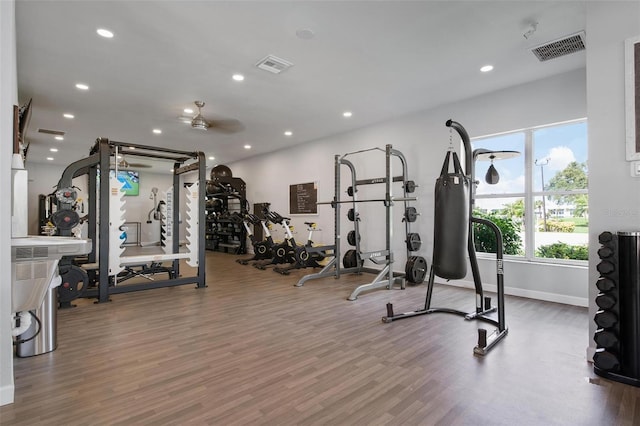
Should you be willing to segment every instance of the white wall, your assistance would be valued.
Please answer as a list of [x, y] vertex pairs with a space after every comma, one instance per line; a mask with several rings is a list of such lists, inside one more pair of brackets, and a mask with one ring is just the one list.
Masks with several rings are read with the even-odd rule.
[[[0, 1], [0, 59], [0, 137], [0, 185], [2, 197], [5, 202], [0, 203], [0, 222], [6, 224], [11, 223], [11, 203], [7, 202], [11, 196], [11, 162], [13, 142], [13, 105], [18, 103], [17, 95], [14, 0]], [[11, 279], [10, 270], [11, 228], [3, 225], [0, 229], [0, 405], [12, 403], [14, 399], [13, 350], [10, 326], [11, 304]]]
[[[579, 118], [586, 117], [585, 69], [581, 69], [561, 75], [504, 90], [487, 95], [439, 107], [349, 133], [335, 136], [271, 154], [234, 163], [230, 165], [235, 176], [242, 177], [247, 183], [249, 202], [272, 202], [272, 208], [284, 215], [288, 214], [288, 189], [290, 184], [319, 181], [318, 198], [322, 200], [332, 200], [334, 184], [334, 155], [391, 144], [405, 155], [408, 161], [409, 177], [421, 186], [416, 193], [419, 198], [415, 205], [421, 214], [411, 231], [420, 233], [423, 243], [420, 254], [430, 262], [433, 242], [433, 188], [449, 143], [449, 129], [445, 127], [446, 120], [451, 118], [463, 124], [471, 137]], [[587, 306], [587, 267], [566, 267], [507, 261], [505, 268], [505, 285], [507, 293]], [[384, 207], [380, 204], [361, 204], [363, 250], [376, 250], [384, 248]], [[348, 156], [355, 164], [360, 178], [384, 177], [384, 154], [379, 152]], [[333, 243], [333, 209], [329, 206], [321, 206], [319, 216], [294, 217], [293, 222], [301, 232], [304, 228], [303, 221], [317, 220], [324, 231], [318, 242]], [[402, 218], [402, 207], [400, 202], [394, 213], [394, 252], [396, 259], [394, 270], [403, 272], [406, 259]], [[489, 291], [495, 283], [495, 261], [479, 259], [481, 275]], [[364, 188], [358, 195], [360, 199], [384, 196], [384, 189], [381, 185], [376, 188]], [[346, 206], [341, 224], [343, 235], [351, 228], [346, 216]], [[343, 166], [342, 179], [344, 192], [347, 186], [348, 171]], [[471, 277], [454, 284], [470, 286]], [[393, 171], [399, 171], [399, 162], [395, 161]], [[399, 194], [400, 186], [396, 183], [395, 194]], [[460, 140], [454, 131], [454, 140]]]
[[[589, 158], [596, 161], [589, 161], [589, 186], [590, 206], [590, 226], [589, 239], [590, 255], [589, 281], [590, 319], [597, 310], [594, 300], [598, 292], [595, 285], [598, 275], [595, 268], [599, 260], [596, 252], [599, 247], [597, 236], [604, 231], [640, 230], [640, 179], [631, 177], [629, 166], [625, 159], [624, 43], [627, 38], [640, 35], [640, 2], [587, 2], [587, 85], [589, 148]], [[596, 328], [594, 322], [590, 321], [589, 339], [590, 355], [594, 349], [592, 338]]]

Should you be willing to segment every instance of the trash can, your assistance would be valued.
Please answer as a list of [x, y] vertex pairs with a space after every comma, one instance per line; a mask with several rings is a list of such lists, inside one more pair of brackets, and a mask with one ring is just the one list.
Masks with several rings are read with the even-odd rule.
[[[57, 287], [49, 288], [45, 295], [44, 300], [41, 306], [33, 312], [40, 321], [40, 325], [33, 317], [30, 327], [25, 332], [18, 336], [18, 342], [16, 346], [16, 355], [21, 358], [34, 356], [50, 352], [56, 349], [57, 345]], [[37, 333], [38, 333], [33, 339], [29, 339]], [[23, 339], [28, 341], [20, 343]]]

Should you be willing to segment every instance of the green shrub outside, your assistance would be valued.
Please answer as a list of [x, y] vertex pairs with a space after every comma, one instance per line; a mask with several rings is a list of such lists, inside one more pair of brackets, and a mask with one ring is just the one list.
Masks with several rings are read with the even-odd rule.
[[[546, 224], [547, 228], [547, 232], [556, 232], [573, 233], [576, 227], [575, 223], [571, 222], [557, 221], [551, 220], [547, 220]], [[539, 231], [545, 231], [544, 226], [544, 222], [540, 222], [538, 227]]]
[[559, 242], [548, 245], [539, 246], [536, 250], [536, 256], [544, 258], [568, 259], [579, 260], [588, 260], [588, 249], [587, 245], [571, 245], [562, 242]]
[[[493, 213], [482, 213], [478, 211], [474, 211], [473, 216], [479, 218], [487, 219], [495, 223], [502, 233], [504, 249], [504, 254], [513, 255], [523, 255], [522, 244], [521, 238], [519, 234], [520, 228], [520, 223], [515, 220], [511, 217], [504, 216]], [[497, 244], [494, 232], [489, 227], [475, 223], [473, 224], [474, 234], [474, 244], [477, 252], [495, 253]]]

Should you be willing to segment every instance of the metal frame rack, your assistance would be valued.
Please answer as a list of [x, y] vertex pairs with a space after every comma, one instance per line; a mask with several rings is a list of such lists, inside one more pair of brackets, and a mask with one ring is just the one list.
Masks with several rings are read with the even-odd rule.
[[[372, 282], [358, 286], [347, 299], [354, 302], [362, 291], [383, 288], [391, 289], [395, 283], [400, 283], [402, 289], [406, 288], [403, 275], [394, 275], [392, 268], [394, 261], [393, 251], [391, 247], [393, 238], [393, 207], [395, 202], [402, 201], [407, 212], [408, 202], [417, 200], [416, 198], [407, 196], [407, 163], [405, 157], [400, 151], [393, 149], [392, 145], [386, 145], [385, 149], [373, 148], [335, 156], [335, 193], [333, 201], [317, 203], [330, 205], [334, 208], [335, 220], [335, 228], [334, 245], [312, 248], [318, 250], [333, 251], [333, 258], [320, 272], [302, 277], [295, 286], [300, 287], [310, 280], [333, 276], [337, 279], [343, 274], [351, 273], [372, 272], [377, 274]], [[375, 251], [362, 252], [360, 248], [359, 227], [357, 204], [366, 202], [381, 203], [385, 206], [386, 218], [386, 244], [384, 249]], [[340, 264], [341, 254], [340, 242], [341, 238], [341, 205], [346, 203], [352, 205], [355, 240], [356, 266], [342, 268]], [[375, 150], [385, 152], [386, 173], [384, 177], [358, 180], [355, 165], [346, 157]], [[357, 200], [357, 185], [373, 185], [376, 184], [385, 184], [385, 198], [364, 200]], [[341, 166], [345, 166], [349, 169], [351, 176], [351, 192], [352, 196], [350, 200], [341, 200]], [[402, 175], [394, 177], [392, 171], [392, 157], [397, 157], [402, 163]], [[392, 190], [394, 182], [403, 182], [403, 197], [394, 198]], [[383, 266], [382, 270], [363, 268], [364, 260], [371, 260], [374, 264]], [[410, 222], [405, 220], [407, 235], [410, 230]]]
[[[115, 156], [120, 148], [136, 148], [127, 150], [127, 155], [169, 160], [174, 162], [173, 182], [172, 209], [166, 213], [174, 218], [178, 218], [181, 186], [180, 176], [189, 172], [197, 172], [200, 191], [198, 196], [200, 204], [204, 198], [201, 194], [205, 193], [205, 158], [203, 152], [191, 152], [147, 146], [123, 142], [110, 141], [105, 138], [98, 138], [88, 157], [70, 164], [64, 171], [57, 185], [58, 191], [72, 188], [72, 179], [82, 175], [88, 175], [89, 194], [98, 195], [89, 197], [88, 210], [88, 220], [89, 224], [88, 237], [92, 242], [92, 250], [88, 257], [88, 263], [97, 263], [97, 288], [90, 288], [83, 292], [82, 297], [97, 297], [99, 303], [109, 301], [109, 295], [114, 294], [194, 283], [200, 288], [206, 287], [205, 278], [204, 232], [205, 212], [203, 208], [198, 209], [197, 218], [197, 230], [191, 230], [191, 237], [197, 246], [196, 262], [197, 266], [197, 275], [190, 277], [180, 277], [180, 258], [184, 258], [179, 253], [179, 238], [169, 238], [173, 255], [169, 254], [154, 256], [138, 256], [141, 261], [172, 260], [170, 278], [165, 280], [150, 280], [143, 283], [136, 283], [118, 286], [111, 282], [109, 269], [110, 259], [110, 208], [110, 183], [108, 178], [97, 179], [99, 170], [110, 171], [110, 156]], [[179, 220], [172, 220], [166, 232], [174, 236], [179, 236]], [[73, 207], [71, 201], [58, 198], [57, 204], [58, 210], [69, 210]], [[61, 230], [61, 235], [70, 235], [71, 230]], [[102, 217], [98, 221], [98, 211]], [[108, 177], [109, 173], [102, 173]]]

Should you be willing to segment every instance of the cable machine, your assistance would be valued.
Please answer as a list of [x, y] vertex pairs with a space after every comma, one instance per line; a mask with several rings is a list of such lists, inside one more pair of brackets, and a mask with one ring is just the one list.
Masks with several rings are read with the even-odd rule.
[[[478, 329], [478, 343], [474, 350], [474, 354], [484, 355], [502, 339], [507, 335], [508, 329], [505, 323], [504, 300], [503, 240], [501, 231], [495, 223], [486, 219], [473, 217], [473, 210], [475, 191], [475, 173], [474, 164], [478, 156], [492, 153], [492, 151], [481, 149], [472, 150], [469, 136], [462, 125], [452, 120], [448, 120], [445, 125], [457, 131], [462, 140], [465, 158], [465, 173], [470, 182], [469, 212], [467, 249], [474, 282], [476, 307], [474, 312], [466, 312], [448, 308], [431, 308], [431, 302], [435, 275], [433, 263], [430, 270], [424, 308], [413, 311], [394, 315], [392, 303], [387, 303], [387, 316], [381, 318], [383, 322], [388, 323], [400, 319], [435, 313], [449, 313], [463, 316], [467, 320], [478, 320], [489, 323], [498, 328], [489, 336], [487, 330], [482, 328]], [[497, 306], [491, 307], [491, 297], [485, 297], [478, 266], [474, 242], [473, 223], [481, 224], [490, 228], [495, 235], [496, 243]], [[498, 320], [485, 316], [488, 314], [497, 311]]]
[[[56, 194], [57, 209], [52, 218], [61, 235], [71, 235], [71, 229], [79, 223], [79, 217], [72, 207], [76, 198], [76, 192], [72, 184], [72, 178], [88, 174], [88, 191], [90, 195], [88, 206], [88, 237], [92, 242], [92, 250], [87, 259], [87, 263], [80, 265], [67, 265], [67, 271], [74, 271], [76, 275], [85, 277], [88, 269], [95, 278], [98, 288], [89, 288], [86, 281], [82, 287], [82, 292], [75, 297], [96, 297], [99, 303], [109, 301], [109, 295], [114, 294], [194, 283], [200, 288], [205, 288], [205, 258], [204, 253], [205, 213], [202, 193], [206, 193], [205, 158], [203, 152], [191, 152], [112, 141], [105, 138], [98, 138], [88, 157], [70, 164], [63, 173], [58, 183]], [[110, 159], [117, 156], [125, 147], [127, 156], [137, 156], [174, 161], [172, 186], [166, 192], [166, 213], [163, 217], [161, 237], [163, 254], [151, 254], [135, 256], [123, 256], [124, 249], [119, 242], [120, 228], [124, 223], [124, 204], [121, 183], [117, 181], [117, 159], [115, 176], [110, 176]], [[189, 186], [185, 185], [187, 216], [187, 253], [179, 251], [179, 211], [181, 195], [181, 175], [197, 171], [198, 179]], [[165, 280], [149, 279], [145, 282], [118, 286], [118, 275], [125, 270], [130, 270], [134, 265], [142, 268], [137, 276], [145, 277], [146, 273], [168, 272], [169, 278]], [[186, 259], [188, 265], [197, 268], [197, 275], [189, 277], [180, 277], [180, 259]], [[167, 268], [159, 266], [166, 261], [171, 261], [171, 266]]]
[[[364, 291], [382, 288], [392, 289], [395, 284], [400, 284], [401, 288], [405, 289], [405, 275], [394, 275], [392, 268], [394, 261], [394, 257], [392, 249], [393, 233], [393, 207], [395, 202], [404, 202], [404, 222], [407, 236], [412, 235], [418, 235], [410, 233], [410, 223], [416, 220], [417, 214], [415, 208], [410, 206], [409, 202], [417, 200], [407, 194], [415, 191], [416, 184], [408, 179], [407, 163], [404, 156], [400, 151], [393, 149], [392, 145], [386, 145], [385, 149], [373, 148], [335, 156], [334, 168], [335, 172], [335, 195], [332, 201], [316, 203], [320, 205], [330, 205], [334, 208], [335, 220], [335, 226], [334, 245], [317, 248], [333, 252], [333, 257], [321, 271], [317, 273], [303, 276], [295, 286], [300, 287], [310, 280], [333, 276], [337, 279], [343, 274], [350, 273], [373, 272], [378, 274], [372, 282], [358, 286], [347, 299], [351, 301], [356, 300], [359, 294]], [[381, 203], [385, 206], [386, 220], [385, 232], [386, 240], [385, 249], [366, 252], [361, 251], [358, 204], [366, 202]], [[375, 150], [384, 152], [386, 160], [386, 173], [384, 177], [358, 180], [355, 165], [346, 157]], [[341, 238], [341, 204], [352, 204], [347, 216], [353, 223], [354, 228], [349, 234], [348, 238], [349, 242], [355, 249], [348, 250], [345, 254], [342, 268], [340, 264], [341, 254], [340, 242]], [[379, 199], [357, 200], [357, 189], [359, 185], [374, 185], [385, 184], [385, 197]], [[346, 166], [350, 172], [350, 180], [351, 186], [346, 190], [351, 200], [341, 200], [341, 166]], [[397, 157], [401, 162], [403, 175], [393, 176], [392, 169], [392, 157]], [[403, 182], [403, 197], [393, 197], [393, 182]], [[371, 260], [374, 264], [383, 266], [381, 271], [373, 270], [368, 270], [363, 267], [365, 260]], [[409, 242], [408, 242], [407, 255], [408, 260], [417, 256], [410, 256]], [[426, 261], [421, 274], [423, 280], [426, 273]], [[422, 266], [422, 262], [416, 262], [416, 268]], [[416, 246], [414, 237], [413, 249], [417, 250]], [[411, 276], [421, 276], [417, 273]]]

